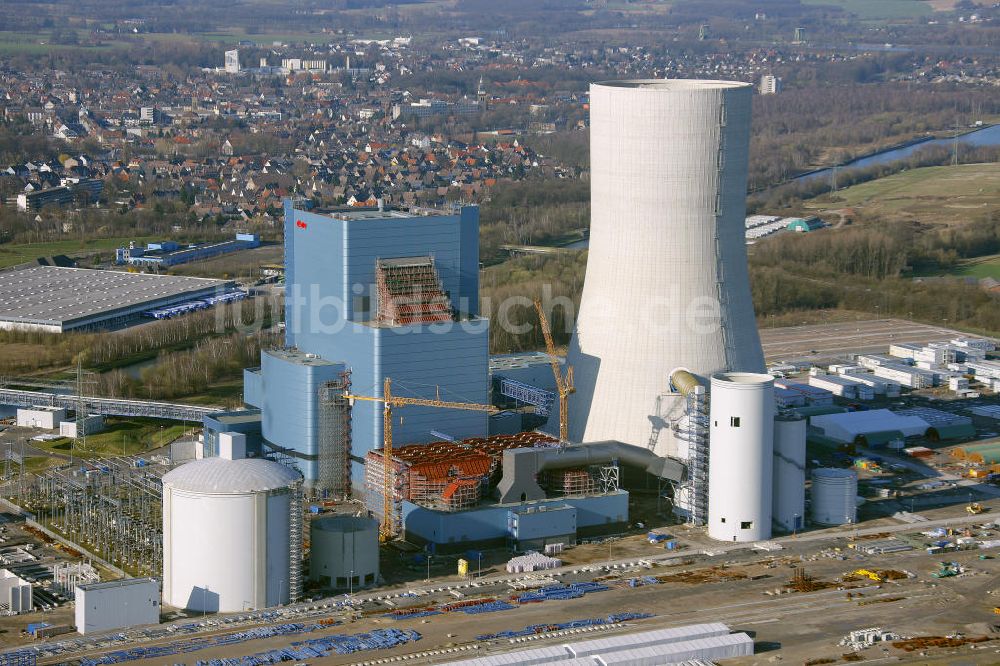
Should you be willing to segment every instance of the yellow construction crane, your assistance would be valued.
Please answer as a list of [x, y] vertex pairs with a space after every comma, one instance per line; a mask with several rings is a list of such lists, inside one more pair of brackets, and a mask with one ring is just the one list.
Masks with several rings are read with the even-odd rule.
[[555, 379], [559, 398], [559, 442], [564, 445], [568, 443], [568, 398], [575, 390], [573, 379], [573, 367], [568, 365], [564, 375], [560, 367], [548, 320], [544, 313], [541, 302], [535, 299], [534, 304], [537, 311], [546, 345], [547, 352]]
[[364, 396], [349, 394], [344, 396], [349, 400], [358, 400], [383, 403], [384, 407], [383, 412], [384, 421], [383, 428], [383, 470], [384, 474], [383, 489], [383, 518], [380, 528], [380, 541], [384, 543], [392, 539], [394, 535], [391, 521], [392, 515], [391, 509], [392, 503], [391, 469], [393, 455], [392, 414], [393, 407], [412, 406], [421, 406], [472, 411], [482, 411], [495, 414], [501, 410], [492, 405], [447, 401], [441, 400], [439, 389], [436, 399], [426, 399], [397, 396], [392, 395], [390, 377], [384, 379], [383, 396]]

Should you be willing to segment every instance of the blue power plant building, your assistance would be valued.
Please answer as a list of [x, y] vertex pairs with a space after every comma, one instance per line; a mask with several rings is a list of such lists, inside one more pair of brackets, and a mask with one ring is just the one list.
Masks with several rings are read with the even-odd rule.
[[[585, 445], [567, 445], [540, 433], [490, 434], [487, 412], [407, 405], [393, 413], [394, 456], [383, 457], [384, 415], [382, 402], [350, 397], [381, 398], [388, 379], [396, 396], [482, 404], [490, 401], [489, 323], [479, 312], [479, 210], [473, 205], [444, 210], [363, 208], [306, 209], [288, 201], [285, 206], [285, 345], [262, 351], [260, 366], [244, 371], [244, 401], [249, 408], [205, 419], [205, 455], [216, 455], [218, 433], [233, 430], [245, 434], [250, 451], [293, 465], [302, 473], [306, 489], [319, 496], [362, 498], [371, 512], [390, 521], [385, 531], [435, 549], [506, 544], [516, 549], [572, 542], [580, 535], [618, 531], [628, 521], [629, 495], [618, 484], [619, 461], [663, 482], [681, 480], [683, 468], [644, 449], [612, 441]], [[497, 376], [545, 394], [549, 359], [495, 359]], [[526, 402], [520, 392], [508, 400]]]
[[[386, 376], [391, 378], [396, 395], [484, 403], [488, 400], [489, 322], [479, 316], [479, 207], [465, 206], [450, 211], [415, 209], [409, 211], [360, 209], [304, 210], [287, 201], [285, 211], [286, 316], [285, 348], [263, 352], [261, 366], [245, 372], [244, 402], [261, 410], [263, 449], [287, 456], [302, 472], [308, 487], [336, 495], [363, 494], [365, 453], [383, 445], [382, 405], [360, 400], [350, 407], [342, 397], [348, 386], [353, 394], [380, 397]], [[407, 407], [402, 421], [395, 424], [393, 437], [400, 445], [433, 441], [437, 430], [457, 439], [487, 436], [487, 415], [479, 412]]]

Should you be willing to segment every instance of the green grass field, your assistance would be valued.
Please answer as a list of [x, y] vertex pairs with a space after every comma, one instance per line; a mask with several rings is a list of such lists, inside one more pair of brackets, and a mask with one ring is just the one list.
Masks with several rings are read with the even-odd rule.
[[902, 219], [933, 225], [959, 225], [1000, 209], [1000, 163], [987, 163], [914, 169], [853, 186], [806, 202], [804, 206], [817, 214], [849, 208], [863, 208], [866, 214], [888, 219]]
[[923, 0], [803, 0], [803, 4], [814, 5], [828, 5], [840, 7], [862, 20], [875, 21], [881, 21], [907, 19], [915, 18], [931, 14], [933, 10], [932, 6]]
[[[0, 31], [0, 54], [12, 54], [43, 55], [58, 51], [84, 51], [107, 50], [115, 47], [116, 43], [110, 41], [101, 45], [73, 44], [50, 44], [51, 35], [46, 33], [28, 33], [4, 31]], [[80, 39], [84, 39], [83, 34]]]
[[991, 277], [1000, 281], [1000, 255], [995, 255], [990, 257], [983, 257], [965, 262], [955, 269], [949, 272], [950, 275], [969, 277], [984, 278]]
[[[54, 52], [67, 52], [76, 51], [81, 53], [125, 48], [137, 42], [210, 42], [234, 46], [239, 40], [250, 40], [263, 45], [269, 45], [273, 42], [289, 43], [309, 41], [323, 41], [325, 35], [320, 31], [305, 33], [284, 33], [250, 34], [239, 28], [203, 33], [146, 33], [125, 35], [119, 38], [111, 34], [103, 35], [100, 44], [51, 44], [51, 34], [43, 32], [36, 33], [0, 31], [0, 55], [24, 54], [29, 55], [43, 55]], [[78, 38], [85, 43], [90, 37], [81, 30]]]
[[58, 458], [43, 456], [26, 456], [24, 460], [25, 472], [33, 474], [38, 474], [46, 470], [64, 463], [64, 461]]
[[112, 418], [107, 418], [105, 431], [86, 436], [86, 449], [73, 448], [73, 440], [66, 438], [49, 442], [32, 442], [32, 447], [66, 455], [72, 450], [74, 456], [86, 459], [127, 455], [138, 455], [150, 450], [158, 448], [181, 436], [191, 425], [140, 418]]
[[0, 244], [0, 268], [5, 268], [36, 259], [36, 258], [62, 254], [73, 256], [92, 254], [103, 251], [111, 251], [126, 244], [131, 240], [141, 243], [154, 240], [152, 237], [124, 237], [96, 239], [83, 241], [79, 239], [28, 244]]

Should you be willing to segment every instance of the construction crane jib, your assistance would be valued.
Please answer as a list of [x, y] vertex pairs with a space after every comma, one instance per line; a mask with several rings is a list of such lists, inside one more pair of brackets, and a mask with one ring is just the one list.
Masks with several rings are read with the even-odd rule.
[[549, 323], [540, 301], [535, 300], [534, 305], [538, 315], [546, 345], [546, 349], [555, 379], [559, 400], [559, 438], [560, 444], [564, 445], [568, 443], [568, 398], [575, 390], [573, 379], [573, 367], [568, 365], [564, 375], [560, 367]]
[[387, 542], [394, 537], [391, 518], [392, 488], [392, 459], [393, 453], [392, 426], [392, 407], [420, 406], [471, 411], [480, 411], [497, 414], [500, 410], [493, 405], [448, 401], [441, 400], [439, 391], [436, 399], [425, 399], [392, 395], [391, 378], [385, 377], [382, 396], [364, 396], [349, 394], [344, 397], [351, 401], [358, 400], [383, 403], [383, 431], [383, 519], [380, 526], [380, 541]]

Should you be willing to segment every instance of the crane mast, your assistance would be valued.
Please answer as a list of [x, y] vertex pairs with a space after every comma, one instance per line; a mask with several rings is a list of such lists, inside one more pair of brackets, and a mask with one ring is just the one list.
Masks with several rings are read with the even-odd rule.
[[573, 366], [568, 366], [564, 375], [559, 363], [549, 323], [540, 301], [535, 300], [534, 305], [537, 312], [545, 341], [547, 353], [554, 376], [559, 397], [559, 438], [560, 444], [566, 445], [569, 441], [568, 432], [568, 398], [575, 390], [573, 379]]
[[392, 395], [391, 378], [385, 377], [382, 396], [365, 396], [349, 394], [345, 396], [348, 400], [358, 400], [383, 403], [383, 519], [380, 526], [380, 541], [384, 543], [395, 537], [392, 526], [392, 472], [391, 468], [393, 453], [393, 407], [412, 406], [420, 406], [471, 411], [481, 411], [489, 413], [496, 413], [501, 411], [492, 405], [441, 400], [439, 390], [437, 399], [425, 399]]

